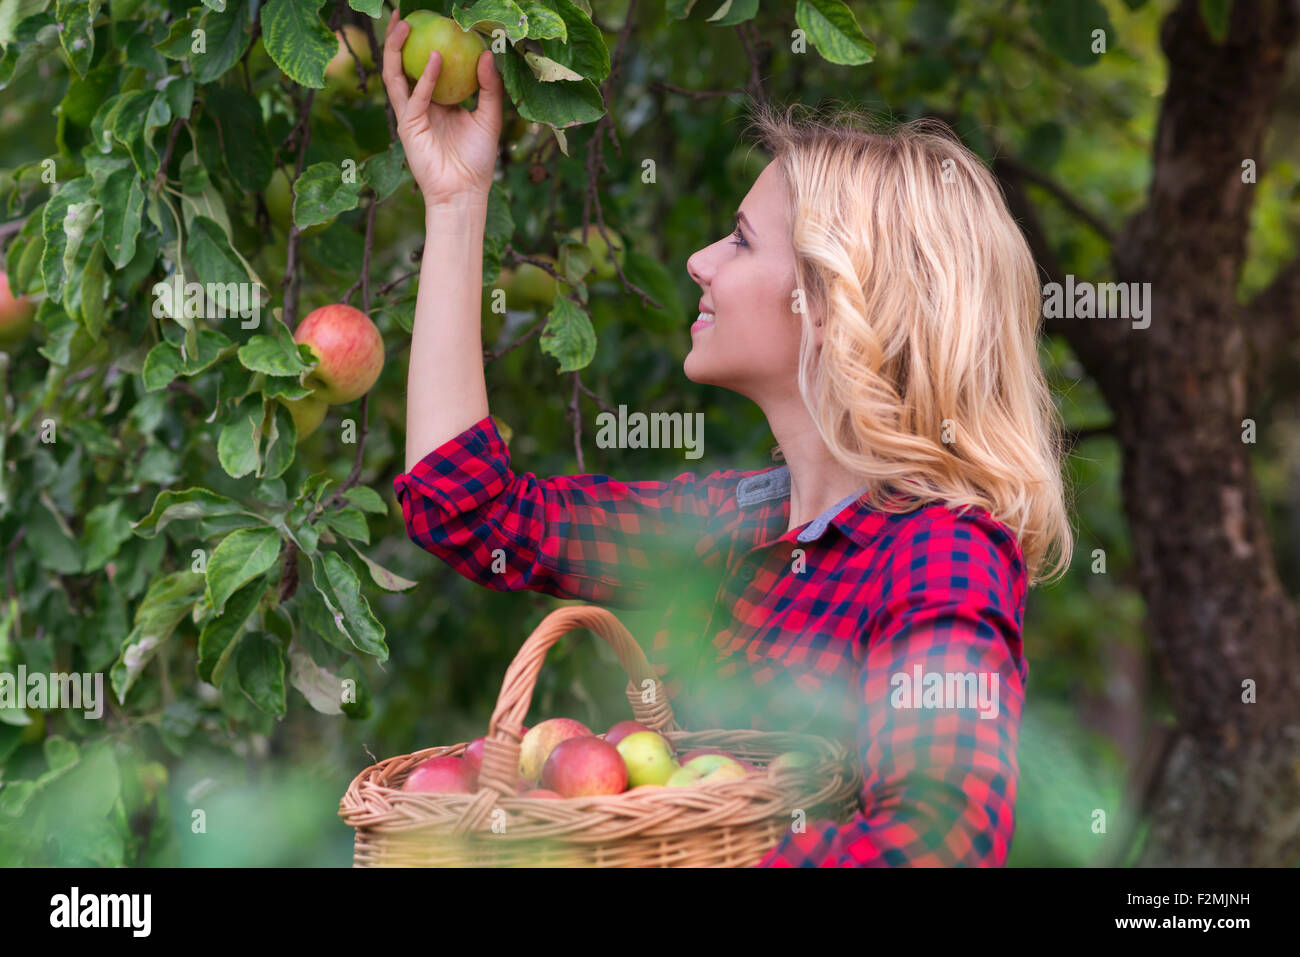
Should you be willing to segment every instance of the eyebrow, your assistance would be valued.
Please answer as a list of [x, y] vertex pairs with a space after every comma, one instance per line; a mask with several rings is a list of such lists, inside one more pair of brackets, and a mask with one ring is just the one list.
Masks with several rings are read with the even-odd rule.
[[750, 233], [756, 236], [756, 232], [748, 219], [743, 212], [737, 211], [734, 217], [734, 221], [738, 224], [743, 223]]

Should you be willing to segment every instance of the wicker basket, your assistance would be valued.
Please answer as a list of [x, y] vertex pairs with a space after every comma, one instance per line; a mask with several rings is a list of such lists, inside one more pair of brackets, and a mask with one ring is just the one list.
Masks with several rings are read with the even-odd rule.
[[[860, 778], [845, 744], [812, 735], [751, 731], [685, 731], [676, 724], [663, 687], [636, 641], [612, 613], [595, 606], [571, 605], [548, 614], [522, 646], [507, 670], [484, 744], [479, 792], [471, 795], [406, 792], [400, 789], [409, 771], [428, 757], [462, 754], [467, 743], [432, 748], [384, 760], [364, 770], [351, 783], [340, 803], [340, 816], [355, 829], [354, 867], [417, 866], [743, 867], [755, 864], [780, 841], [798, 813], [844, 821], [856, 811]], [[640, 786], [617, 795], [556, 799], [516, 797], [520, 733], [545, 654], [568, 631], [586, 627], [612, 645], [630, 680], [626, 690], [636, 720], [664, 734], [679, 752], [699, 748], [721, 748], [762, 768], [781, 752], [799, 750], [815, 757], [812, 765], [753, 774], [742, 780], [685, 787]]]

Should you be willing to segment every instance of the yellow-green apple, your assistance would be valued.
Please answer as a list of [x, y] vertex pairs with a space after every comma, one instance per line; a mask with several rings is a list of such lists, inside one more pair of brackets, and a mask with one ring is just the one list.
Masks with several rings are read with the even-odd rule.
[[633, 720], [624, 720], [613, 725], [602, 737], [611, 744], [616, 746], [628, 735], [639, 732], [654, 732], [648, 727]]
[[569, 718], [551, 718], [541, 721], [526, 733], [521, 740], [519, 772], [520, 776], [534, 782], [540, 778], [544, 766], [552, 752], [561, 742], [574, 737], [594, 737], [592, 731], [582, 723]]
[[564, 797], [575, 797], [619, 794], [628, 788], [628, 769], [623, 757], [613, 745], [593, 735], [566, 738], [556, 745], [544, 764], [540, 782], [543, 789], [550, 790]]
[[722, 756], [732, 760], [741, 765], [748, 772], [756, 772], [760, 770], [753, 764], [728, 753], [720, 749], [708, 748], [704, 749], [697, 749], [687, 752], [678, 759], [683, 766], [697, 757], [705, 755], [713, 755]]
[[295, 424], [298, 443], [318, 428], [325, 416], [329, 405], [313, 395], [298, 399], [287, 399], [283, 398], [279, 400], [288, 410]]
[[348, 24], [336, 33], [339, 41], [338, 50], [327, 66], [325, 73], [326, 87], [331, 92], [354, 100], [366, 94], [361, 89], [357, 65], [358, 58], [367, 73], [367, 88], [374, 77], [374, 63], [367, 34], [358, 26]]
[[670, 742], [657, 732], [647, 730], [632, 732], [618, 742], [616, 748], [627, 766], [628, 787], [637, 787], [645, 785], [663, 785], [679, 767], [673, 756]]
[[446, 793], [475, 793], [474, 773], [466, 761], [457, 756], [442, 756], [428, 759], [417, 766], [409, 775], [401, 787], [404, 791]]
[[743, 779], [748, 773], [736, 759], [720, 754], [702, 754], [683, 764], [664, 784], [670, 787], [717, 783]]
[[[544, 269], [532, 263], [524, 262], [512, 271], [502, 270], [504, 278], [498, 279], [498, 284], [506, 291], [506, 308], [527, 309], [537, 305], [550, 306], [557, 294], [558, 280]], [[535, 257], [545, 261], [559, 273], [558, 265], [554, 257], [547, 255]]]
[[24, 296], [16, 297], [12, 294], [7, 275], [0, 270], [0, 344], [16, 344], [27, 337], [32, 328], [35, 305]]
[[384, 363], [384, 344], [379, 330], [366, 314], [349, 305], [337, 303], [318, 308], [309, 313], [298, 326], [294, 334], [295, 342], [306, 344], [320, 362], [304, 384], [315, 389], [315, 397], [331, 405], [349, 402], [367, 393], [377, 381]]
[[[593, 265], [593, 275], [596, 280], [613, 280], [617, 274], [613, 259], [610, 256], [610, 245], [614, 250], [614, 255], [620, 267], [625, 263], [625, 249], [622, 237], [612, 230], [608, 230], [611, 242], [607, 243], [597, 224], [589, 224], [585, 244], [590, 251]], [[567, 234], [572, 238], [582, 243], [582, 227], [576, 227]]]
[[432, 52], [436, 50], [441, 54], [441, 63], [432, 95], [433, 102], [443, 105], [457, 105], [478, 90], [477, 62], [485, 47], [482, 37], [474, 30], [465, 31], [454, 20], [423, 9], [411, 11], [405, 18], [410, 27], [410, 32], [403, 44], [401, 53], [404, 71], [412, 82], [418, 81]]
[[780, 754], [769, 764], [767, 770], [771, 772], [778, 772], [785, 769], [802, 769], [810, 767], [815, 764], [815, 757], [804, 752], [792, 751]]

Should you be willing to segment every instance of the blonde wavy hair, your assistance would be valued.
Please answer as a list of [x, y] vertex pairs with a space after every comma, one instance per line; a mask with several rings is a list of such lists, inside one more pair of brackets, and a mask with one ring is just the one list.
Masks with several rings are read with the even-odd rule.
[[[1030, 583], [1055, 580], [1066, 570], [1074, 546], [1061, 470], [1062, 425], [1038, 360], [1041, 290], [1036, 264], [993, 176], [941, 120], [926, 118], [889, 126], [848, 107], [819, 112], [806, 107], [759, 104], [751, 109], [750, 132], [783, 174], [792, 224], [796, 289], [803, 291], [799, 390], [834, 458], [870, 485], [869, 504], [890, 512], [910, 511], [929, 502], [981, 506], [1012, 529], [1023, 550]], [[823, 342], [819, 352], [813, 336], [814, 317], [821, 317]]]

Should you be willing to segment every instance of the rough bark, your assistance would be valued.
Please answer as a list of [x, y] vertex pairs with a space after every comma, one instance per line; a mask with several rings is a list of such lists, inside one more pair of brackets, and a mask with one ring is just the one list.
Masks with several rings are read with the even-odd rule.
[[[1262, 165], [1263, 146], [1300, 18], [1295, 0], [1235, 2], [1229, 36], [1221, 46], [1212, 42], [1193, 0], [1182, 0], [1164, 22], [1160, 40], [1170, 68], [1153, 154], [1153, 177], [1146, 207], [1120, 229], [1112, 251], [1116, 282], [1152, 283], [1152, 319], [1146, 330], [1119, 319], [1061, 319], [1048, 329], [1065, 335], [1113, 410], [1123, 465], [1122, 487], [1152, 647], [1176, 712], [1177, 727], [1167, 760], [1153, 782], [1147, 810], [1151, 826], [1141, 862], [1145, 865], [1292, 866], [1300, 862], [1300, 620], [1280, 581], [1250, 466], [1251, 445], [1243, 441], [1243, 419], [1267, 427], [1254, 403], [1261, 346], [1278, 349], [1300, 326], [1285, 306], [1294, 301], [1291, 271], [1250, 308], [1237, 305], [1235, 290], [1243, 261], [1255, 185], [1241, 182], [1243, 159]], [[1023, 193], [1023, 177], [994, 164], [1045, 274], [1057, 279], [1061, 270]], [[1244, 703], [1246, 683], [1254, 683], [1258, 702]]]

